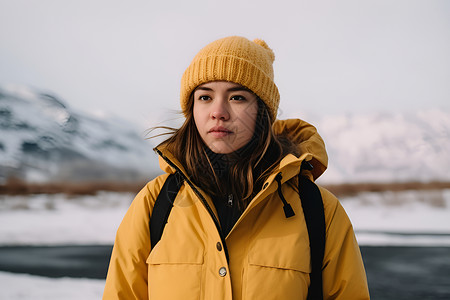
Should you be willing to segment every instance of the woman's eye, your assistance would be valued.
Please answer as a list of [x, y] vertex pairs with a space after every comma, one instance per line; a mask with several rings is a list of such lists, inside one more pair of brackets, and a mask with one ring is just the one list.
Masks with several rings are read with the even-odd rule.
[[234, 96], [233, 96], [229, 99], [232, 100], [238, 101], [242, 101], [246, 100], [246, 98], [242, 96], [238, 95]]
[[199, 98], [197, 99], [204, 101], [210, 100], [210, 97], [208, 96], [202, 95], [204, 96], [199, 96]]

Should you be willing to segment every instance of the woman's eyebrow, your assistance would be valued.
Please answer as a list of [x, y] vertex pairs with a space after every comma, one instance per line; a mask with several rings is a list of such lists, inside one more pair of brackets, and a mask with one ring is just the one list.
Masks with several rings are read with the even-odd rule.
[[200, 86], [195, 89], [196, 90], [202, 90], [209, 91], [213, 91], [213, 89], [206, 87]]
[[244, 91], [248, 92], [253, 93], [252, 91], [245, 87], [241, 86], [235, 86], [237, 87], [232, 87], [226, 90], [229, 91]]
[[[237, 87], [231, 87], [227, 89], [227, 92], [241, 91], [245, 91], [250, 93], [254, 93], [252, 91], [245, 87], [239, 86], [235, 86]], [[199, 90], [210, 91], [215, 91], [211, 88], [202, 86], [200, 86], [196, 88], [195, 91]]]

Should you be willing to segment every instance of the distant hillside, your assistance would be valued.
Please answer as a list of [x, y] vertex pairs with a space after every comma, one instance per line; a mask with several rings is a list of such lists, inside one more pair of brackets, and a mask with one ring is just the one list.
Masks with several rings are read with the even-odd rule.
[[156, 171], [157, 166], [150, 143], [143, 138], [136, 130], [135, 126], [119, 119], [100, 119], [78, 112], [73, 111], [66, 103], [54, 95], [29, 88], [21, 87], [8, 88], [0, 86], [0, 182], [12, 176], [31, 181], [69, 181], [114, 180], [131, 181], [148, 177]]
[[[90, 181], [94, 180], [127, 181], [146, 180], [160, 172], [158, 162], [150, 144], [141, 133], [136, 130], [137, 126], [115, 118], [109, 119], [94, 117], [84, 113], [74, 111], [61, 99], [51, 94], [24, 87], [8, 88], [0, 86], [0, 183], [4, 182], [7, 177], [12, 176], [31, 181]], [[324, 116], [319, 118], [310, 118], [325, 141], [329, 157], [329, 168], [319, 180], [324, 184], [374, 182], [416, 182], [439, 181], [450, 182], [450, 112], [431, 110], [412, 113], [379, 113], [351, 115]]]
[[329, 182], [374, 182], [437, 181], [450, 181], [450, 113], [436, 109], [411, 113], [378, 113], [359, 115], [326, 116], [318, 120], [317, 125], [319, 132], [324, 138], [329, 156], [329, 167], [322, 180]]

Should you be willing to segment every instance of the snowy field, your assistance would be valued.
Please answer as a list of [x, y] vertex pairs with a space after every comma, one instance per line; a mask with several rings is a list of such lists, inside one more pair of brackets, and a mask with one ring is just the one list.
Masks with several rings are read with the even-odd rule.
[[[112, 245], [116, 230], [133, 197], [131, 193], [112, 193], [102, 192], [95, 196], [70, 197], [63, 195], [0, 196], [0, 246], [15, 245], [50, 245], [85, 244]], [[436, 191], [414, 191], [375, 193], [364, 193], [354, 197], [342, 198], [341, 202], [352, 221], [360, 245], [395, 245], [418, 246], [450, 246], [450, 190], [438, 190]], [[54, 279], [23, 274], [14, 274], [0, 271], [0, 299], [14, 300], [19, 299], [101, 299], [105, 280], [65, 278]]]
[[21, 274], [15, 274], [4, 272], [0, 272], [0, 299], [5, 300], [63, 300], [97, 300], [101, 299], [105, 282], [104, 280], [94, 279], [72, 278], [51, 278]]
[[5, 245], [56, 245], [79, 244], [98, 244], [109, 245], [114, 242], [115, 232], [134, 196], [130, 193], [120, 193], [102, 192], [95, 196], [84, 196], [72, 197], [58, 194], [54, 195], [8, 196], [0, 196], [0, 246]]
[[379, 193], [362, 193], [355, 197], [343, 198], [341, 202], [350, 218], [354, 227], [359, 244], [364, 246], [371, 245], [382, 246], [386, 245], [405, 246], [450, 246], [450, 188], [445, 190], [389, 192]]
[[[78, 244], [111, 245], [114, 240], [116, 230], [134, 196], [130, 193], [120, 193], [102, 192], [95, 196], [88, 196], [70, 197], [63, 195], [0, 196], [0, 245], [57, 245]], [[446, 190], [390, 192], [378, 193], [364, 193], [354, 197], [342, 198], [341, 202], [348, 214], [353, 224], [360, 245], [399, 245], [424, 246], [428, 245], [437, 246], [450, 246], [450, 189]]]

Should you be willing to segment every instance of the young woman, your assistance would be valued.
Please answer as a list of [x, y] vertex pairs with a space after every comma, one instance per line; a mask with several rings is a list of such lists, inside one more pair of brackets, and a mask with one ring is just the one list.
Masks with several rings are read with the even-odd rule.
[[[251, 41], [242, 37], [227, 37], [209, 44], [198, 53], [182, 77], [181, 90], [181, 108], [186, 118], [185, 123], [155, 149], [160, 157], [160, 165], [166, 173], [149, 182], [136, 197], [119, 227], [110, 263], [103, 299], [307, 299], [311, 268], [310, 242], [298, 190], [298, 174], [314, 180], [325, 171], [327, 164], [325, 145], [313, 126], [301, 120], [276, 120], [279, 98], [278, 90], [273, 80], [273, 52], [262, 39]], [[360, 253], [350, 221], [337, 199], [327, 190], [320, 188], [324, 207], [326, 238], [322, 271], [324, 299], [369, 299], [366, 277]], [[184, 180], [177, 194], [161, 238], [152, 250], [150, 242], [149, 221], [157, 197], [167, 177], [177, 172]], [[311, 168], [300, 168], [306, 161]], [[286, 205], [293, 210], [285, 213]]]

